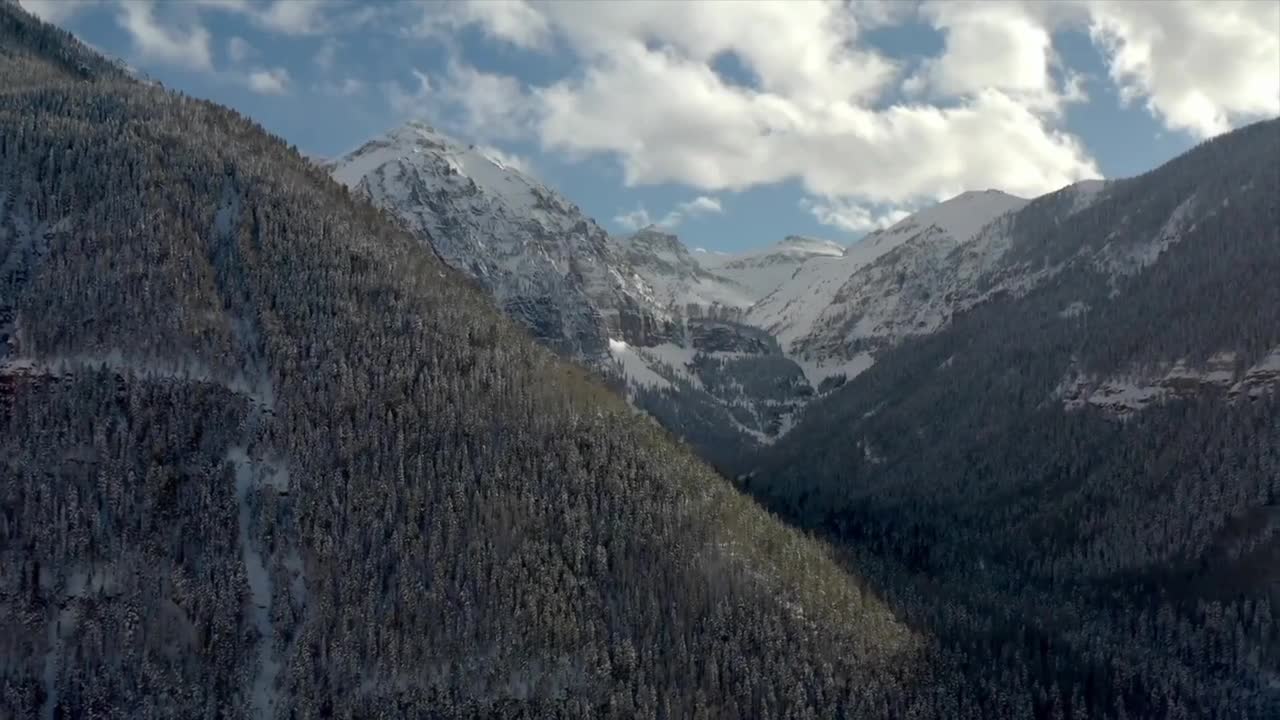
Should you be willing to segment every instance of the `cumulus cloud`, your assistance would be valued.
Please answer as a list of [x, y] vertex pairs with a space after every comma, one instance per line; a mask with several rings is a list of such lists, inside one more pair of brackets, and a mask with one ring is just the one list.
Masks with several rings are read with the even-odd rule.
[[[911, 104], [883, 105], [883, 98], [902, 78], [900, 68], [859, 40], [866, 24], [898, 20], [892, 5], [849, 7], [834, 3], [758, 2], [673, 5], [636, 2], [526, 5], [582, 60], [582, 71], [532, 90], [509, 85], [491, 96], [498, 102], [513, 98], [544, 147], [575, 155], [602, 153], [617, 157], [628, 185], [676, 182], [707, 190], [732, 190], [798, 178], [812, 195], [895, 203], [921, 197], [948, 196], [972, 187], [998, 186], [1017, 193], [1036, 194], [1098, 173], [1097, 167], [1075, 138], [1054, 128], [1043, 112], [1065, 94], [1046, 78], [1051, 59], [1047, 32], [1005, 54], [1010, 64], [1035, 56], [1040, 73], [994, 83], [960, 82], [955, 71], [974, 60], [973, 39], [960, 38], [954, 58], [930, 68], [929, 83], [957, 100], [946, 105]], [[746, 86], [719, 75], [716, 62], [731, 53], [753, 78]], [[490, 116], [510, 117], [493, 105], [486, 105]], [[450, 75], [464, 76], [456, 61]]]
[[427, 116], [448, 127], [461, 130], [469, 136], [488, 140], [520, 137], [528, 134], [533, 122], [533, 108], [529, 91], [516, 78], [481, 71], [457, 61], [452, 61], [443, 72], [433, 76], [416, 69], [411, 70], [417, 86], [407, 89], [396, 81], [382, 86], [392, 110], [402, 116]]
[[893, 209], [877, 213], [867, 206], [854, 201], [838, 198], [819, 200], [804, 198], [799, 201], [799, 207], [808, 212], [820, 223], [852, 233], [860, 233], [890, 226], [908, 217], [911, 213], [904, 209]]
[[614, 222], [626, 229], [634, 231], [654, 224], [648, 212], [642, 207], [637, 207], [636, 209], [626, 213], [622, 213], [614, 217]]
[[417, 20], [411, 27], [410, 34], [435, 39], [448, 39], [449, 34], [464, 26], [477, 25], [490, 37], [526, 49], [541, 49], [547, 47], [550, 36], [550, 24], [541, 12], [522, 0], [456, 0], [448, 3], [427, 3], [414, 7], [412, 11], [419, 14]]
[[687, 219], [708, 214], [719, 214], [724, 211], [718, 199], [706, 196], [698, 196], [691, 200], [680, 203], [656, 223], [660, 226], [667, 228], [674, 228]]
[[186, 28], [163, 24], [155, 18], [152, 3], [142, 0], [132, 0], [121, 3], [117, 21], [118, 25], [129, 34], [136, 53], [144, 59], [176, 65], [189, 69], [206, 71], [212, 69], [211, 36], [208, 30], [194, 20]]
[[260, 30], [271, 33], [293, 36], [315, 36], [345, 32], [367, 27], [377, 18], [389, 14], [393, 4], [387, 5], [362, 4], [329, 0], [183, 0], [165, 4], [189, 12], [215, 11], [233, 14], [245, 18]]
[[845, 102], [806, 111], [784, 97], [724, 85], [708, 67], [634, 47], [625, 61], [597, 66], [580, 79], [561, 83], [539, 92], [543, 112], [539, 135], [547, 147], [616, 154], [629, 184], [678, 182], [709, 190], [736, 189], [798, 177], [812, 194], [827, 196], [855, 195], [879, 202], [898, 202], [919, 196], [944, 197], [975, 187], [1000, 187], [1014, 193], [1035, 195], [1099, 173], [1076, 139], [1051, 128], [1030, 108], [998, 90], [986, 90], [960, 104], [946, 108], [924, 105], [900, 105], [877, 111]]
[[289, 73], [283, 68], [278, 67], [267, 69], [260, 69], [250, 72], [247, 77], [247, 85], [255, 93], [270, 95], [279, 95], [287, 93], [290, 80]]
[[1059, 81], [1052, 70], [1061, 68], [1052, 43], [1051, 32], [1058, 18], [1065, 18], [1060, 8], [1048, 3], [1018, 3], [959, 0], [932, 0], [921, 7], [921, 17], [945, 34], [945, 48], [941, 56], [925, 60], [918, 74], [906, 80], [907, 90], [926, 91], [943, 98], [966, 97], [990, 89], [999, 90], [1037, 110], [1058, 111], [1064, 102], [1084, 100], [1075, 78], [1068, 73]]
[[723, 213], [723, 207], [718, 199], [704, 195], [679, 203], [660, 218], [655, 221], [644, 207], [640, 206], [630, 212], [622, 213], [614, 217], [614, 221], [621, 226], [630, 230], [635, 230], [652, 225], [666, 229], [673, 229], [688, 219], [703, 215]]
[[311, 0], [275, 0], [254, 14], [255, 21], [265, 29], [291, 35], [313, 34], [325, 31], [328, 27], [325, 13], [327, 4]]
[[476, 150], [486, 157], [500, 165], [528, 174], [532, 172], [532, 165], [528, 159], [515, 153], [509, 153], [491, 145], [481, 145], [476, 147]]
[[[1100, 173], [1088, 151], [1064, 126], [1064, 107], [1085, 100], [1081, 78], [1054, 49], [1055, 38], [1066, 29], [1086, 32], [1103, 56], [1108, 77], [1127, 102], [1138, 103], [1169, 128], [1205, 138], [1256, 118], [1280, 113], [1280, 5], [1267, 1], [1203, 0], [1169, 3], [1089, 0], [976, 2], [955, 0], [835, 2], [737, 0], [697, 3], [482, 0], [378, 6], [286, 0], [200, 0], [158, 5], [148, 0], [121, 0], [114, 11], [140, 59], [211, 72], [210, 33], [200, 22], [208, 12], [234, 13], [264, 32], [312, 36], [363, 27], [378, 12], [398, 19], [380, 30], [431, 38], [453, 58], [442, 67], [380, 86], [392, 111], [405, 116], [429, 115], [438, 125], [485, 143], [527, 138], [571, 158], [601, 155], [616, 160], [628, 185], [679, 183], [709, 194], [793, 179], [809, 194], [805, 210], [832, 226], [859, 232], [889, 222], [894, 211], [976, 188], [995, 187], [1029, 197]], [[518, 53], [565, 53], [573, 60], [565, 74], [532, 84], [470, 65], [456, 37], [467, 26]], [[934, 58], [891, 58], [868, 40], [867, 30], [906, 22], [926, 23], [942, 35], [943, 48]], [[311, 48], [318, 66], [331, 71], [312, 88], [338, 98], [363, 92], [362, 81], [337, 72], [336, 42], [329, 36]], [[228, 75], [261, 93], [287, 92], [290, 78], [283, 67]], [[82, 5], [68, 0], [22, 0], [26, 6], [51, 19], [67, 17]], [[677, 207], [651, 217], [640, 208], [618, 216], [656, 224], [689, 217]], [[239, 65], [255, 58], [247, 43], [231, 37], [226, 56]], [[733, 77], [726, 76], [724, 60], [732, 59]]]
[[1127, 100], [1140, 100], [1171, 129], [1185, 130], [1204, 138], [1218, 134], [1248, 120], [1280, 114], [1280, 3], [1216, 0], [1212, 2], [1172, 3], [1088, 3], [1090, 33], [1108, 56], [1110, 74]]
[[[1252, 116], [1280, 112], [1279, 6], [1266, 2], [1104, 3], [1082, 0], [1066, 3], [1019, 2], [831, 3], [819, 2], [613, 3], [509, 2], [458, 5], [446, 19], [433, 15], [435, 25], [476, 23], [490, 36], [524, 49], [568, 50], [579, 61], [575, 72], [537, 87], [473, 70], [457, 59], [437, 85], [454, 91], [433, 96], [459, 106], [462, 118], [483, 134], [501, 117], [510, 136], [526, 130], [546, 148], [574, 156], [601, 154], [617, 158], [627, 185], [681, 183], [710, 192], [797, 179], [810, 194], [808, 210], [833, 226], [860, 230], [879, 226], [895, 216], [867, 208], [904, 207], [987, 186], [1030, 197], [1101, 173], [1083, 145], [1062, 127], [1064, 105], [1085, 100], [1081, 79], [1054, 50], [1055, 33], [1071, 28], [1089, 31], [1108, 63], [1111, 78], [1168, 125], [1205, 135], [1220, 132]], [[863, 37], [866, 29], [910, 20], [928, 23], [944, 36], [944, 51], [911, 67], [878, 52]], [[722, 77], [718, 62], [731, 55], [749, 79]], [[642, 208], [619, 216], [631, 224], [653, 219]], [[469, 99], [462, 88], [490, 89]]]

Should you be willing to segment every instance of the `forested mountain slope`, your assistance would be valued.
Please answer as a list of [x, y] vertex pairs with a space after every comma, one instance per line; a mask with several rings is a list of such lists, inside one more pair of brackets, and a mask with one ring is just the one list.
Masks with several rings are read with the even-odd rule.
[[905, 617], [936, 635], [973, 670], [968, 682], [989, 698], [1005, 697], [1034, 706], [1038, 717], [1277, 717], [1280, 710], [1280, 278], [1280, 122], [1274, 119], [1216, 138], [1144, 176], [1116, 182], [1084, 209], [1072, 212], [1074, 199], [1059, 193], [1041, 198], [1004, 220], [1010, 242], [1002, 264], [1036, 284], [1000, 293], [952, 319], [951, 326], [882, 354], [875, 366], [809, 409], [798, 427], [760, 458], [746, 484], [772, 507], [841, 543]]
[[929, 647], [814, 542], [780, 525], [580, 371], [557, 360], [497, 312], [481, 293], [378, 211], [357, 199], [290, 148], [235, 112], [130, 80], [60, 32], [5, 3], [0, 6], [0, 294], [4, 306], [0, 385], [0, 717], [876, 717], [937, 716], [952, 691], [928, 670]]

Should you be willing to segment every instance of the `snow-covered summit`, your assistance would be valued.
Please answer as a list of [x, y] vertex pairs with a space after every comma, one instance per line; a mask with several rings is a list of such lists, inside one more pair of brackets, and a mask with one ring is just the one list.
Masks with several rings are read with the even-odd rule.
[[656, 226], [649, 226], [638, 231], [622, 242], [626, 252], [625, 259], [652, 292], [652, 300], [658, 306], [676, 315], [699, 316], [714, 312], [737, 317], [753, 300], [748, 289], [717, 273], [704, 268], [677, 236]]
[[742, 288], [751, 305], [768, 295], [791, 277], [801, 265], [813, 258], [839, 258], [845, 251], [845, 247], [832, 241], [791, 235], [774, 244], [763, 248], [735, 254], [698, 254], [698, 261], [704, 266]]
[[662, 340], [670, 320], [648, 304], [649, 290], [631, 269], [603, 229], [552, 189], [476, 145], [465, 144], [424, 123], [414, 121], [395, 128], [334, 161], [331, 171], [335, 179], [400, 217], [450, 265], [480, 281], [496, 297], [502, 307], [548, 344], [574, 355], [604, 357], [609, 337], [620, 337], [637, 344]]
[[[1055, 272], [1042, 264], [1010, 261], [1008, 254], [1013, 243], [1012, 224], [1003, 220], [1030, 214], [1029, 222], [1060, 222], [1102, 198], [1107, 184], [1100, 180], [1085, 180], [1030, 201], [993, 190], [965, 193], [914, 215], [873, 238], [882, 242], [893, 237], [893, 249], [852, 273], [811, 322], [808, 331], [794, 340], [790, 350], [806, 358], [850, 357], [895, 345], [907, 336], [932, 333], [947, 325], [955, 315], [1001, 293], [1022, 294]], [[1150, 248], [1117, 248], [1115, 252], [1121, 261], [1148, 258]], [[1100, 262], [1110, 257], [1103, 253]]]
[[997, 217], [1026, 205], [1029, 200], [995, 190], [990, 189], [982, 191], [968, 191], [935, 205], [923, 209], [887, 228], [871, 233], [855, 245], [896, 246], [910, 239], [929, 233], [947, 240], [962, 243], [972, 238], [979, 230]]
[[423, 169], [429, 168], [458, 185], [466, 185], [468, 180], [475, 184], [477, 191], [510, 212], [580, 214], [580, 210], [541, 183], [517, 169], [506, 165], [494, 153], [470, 144], [465, 144], [421, 121], [411, 121], [369, 142], [338, 160], [333, 170], [333, 176], [342, 183], [354, 188], [367, 177], [391, 163]]
[[788, 234], [783, 240], [763, 248], [737, 253], [712, 253], [700, 254], [700, 261], [708, 268], [720, 268], [741, 269], [800, 262], [815, 256], [838, 256], [844, 253], [845, 247], [833, 241]]
[[674, 265], [687, 266], [698, 265], [686, 247], [675, 234], [666, 231], [655, 225], [650, 225], [636, 232], [626, 240], [628, 249], [635, 252], [645, 253], [663, 261]]
[[[848, 316], [848, 312], [837, 306], [849, 301], [862, 301], [861, 295], [847, 286], [867, 268], [898, 258], [903, 262], [912, 263], [923, 257], [936, 258], [969, 241], [996, 218], [1023, 207], [1028, 200], [994, 190], [964, 192], [946, 201], [919, 211], [891, 226], [874, 232], [848, 247], [840, 257], [812, 257], [798, 267], [793, 274], [751, 308], [747, 320], [775, 333], [783, 347], [808, 354], [815, 348], [838, 344], [834, 338], [811, 338], [792, 349], [792, 344], [819, 332], [818, 325], [832, 326], [838, 323], [831, 318]], [[873, 305], [878, 301], [872, 298], [865, 301]], [[876, 289], [883, 290], [877, 281]]]

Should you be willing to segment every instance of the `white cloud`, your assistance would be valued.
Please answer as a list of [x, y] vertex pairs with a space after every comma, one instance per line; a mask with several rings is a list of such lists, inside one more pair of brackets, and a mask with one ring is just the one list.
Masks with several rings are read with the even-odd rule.
[[313, 0], [276, 0], [253, 14], [255, 21], [265, 29], [285, 34], [296, 35], [314, 34], [326, 31], [328, 27], [325, 13], [327, 4]]
[[[481, 3], [432, 21], [452, 27], [476, 22], [489, 34], [521, 48], [567, 50], [579, 61], [575, 72], [538, 88], [473, 70], [455, 59], [431, 100], [456, 106], [465, 132], [491, 134], [498, 118], [509, 136], [528, 130], [545, 148], [576, 157], [601, 154], [618, 159], [627, 185], [675, 182], [712, 192], [797, 179], [814, 199], [809, 210], [844, 228], [872, 228], [893, 217], [859, 209], [869, 207], [903, 207], [977, 188], [994, 187], [1030, 197], [1100, 173], [1085, 147], [1062, 127], [1064, 104], [1085, 100], [1082, 78], [1054, 49], [1055, 34], [1064, 29], [1088, 29], [1107, 57], [1112, 77], [1171, 126], [1211, 135], [1256, 115], [1280, 112], [1280, 6], [1270, 2], [1104, 3], [983, 2], [873, 3], [770, 2], [656, 3], [616, 2]], [[945, 35], [944, 51], [913, 67], [881, 55], [861, 37], [865, 28], [900, 23], [907, 18], [929, 23]], [[750, 83], [730, 82], [716, 72], [716, 62], [729, 52], [750, 75]], [[914, 93], [910, 102], [893, 99], [895, 88]]]
[[503, 166], [528, 174], [532, 174], [532, 165], [528, 159], [517, 154], [509, 153], [491, 145], [481, 145], [476, 147], [476, 150], [485, 156]]
[[527, 102], [528, 93], [520, 82], [508, 76], [483, 72], [457, 62], [450, 62], [446, 73], [440, 80], [439, 89], [444, 101], [460, 108], [464, 114], [462, 122], [479, 136], [504, 138], [522, 135], [528, 131], [530, 117], [530, 108]]
[[800, 208], [810, 213], [820, 223], [853, 233], [859, 233], [890, 226], [909, 216], [910, 212], [904, 209], [893, 209], [876, 214], [866, 206], [847, 199], [832, 198], [823, 200], [802, 199], [799, 203]]
[[1172, 3], [1088, 3], [1090, 34], [1108, 55], [1110, 75], [1128, 99], [1145, 98], [1148, 109], [1161, 118], [1167, 127], [1210, 137], [1248, 120], [1280, 114], [1280, 3], [1264, 1], [1232, 2], [1217, 0], [1210, 2]]
[[629, 230], [635, 231], [648, 226], [653, 225], [651, 218], [647, 211], [641, 206], [630, 212], [620, 214], [614, 217], [614, 221], [619, 225]]
[[190, 11], [221, 11], [245, 17], [257, 27], [267, 32], [293, 36], [311, 36], [346, 32], [366, 27], [375, 19], [389, 14], [399, 3], [392, 3], [384, 6], [327, 0], [184, 0], [167, 4]]
[[227, 47], [227, 52], [228, 56], [233, 63], [237, 63], [241, 62], [250, 56], [254, 51], [253, 47], [245, 40], [238, 36], [233, 36], [228, 40]]
[[[508, 77], [485, 76], [486, 83], [503, 91], [487, 93], [486, 113], [464, 112], [479, 127], [485, 117], [524, 118], [506, 128], [514, 133], [530, 125], [544, 147], [574, 155], [607, 154], [619, 159], [627, 185], [673, 182], [713, 191], [798, 179], [814, 196], [856, 198], [869, 202], [899, 204], [924, 197], [942, 197], [975, 187], [1001, 187], [1011, 192], [1034, 195], [1100, 173], [1076, 139], [1054, 128], [1046, 99], [1066, 94], [1045, 79], [1052, 59], [1046, 32], [1006, 54], [1012, 60], [1036, 59], [1039, 75], [1002, 79], [993, 76], [988, 82], [961, 84], [945, 63], [927, 81], [958, 97], [944, 107], [920, 104], [884, 106], [883, 95], [901, 79], [899, 67], [861, 42], [859, 32], [869, 23], [897, 21], [901, 11], [891, 5], [859, 6], [854, 12], [839, 3], [762, 2], [673, 4], [644, 2], [530, 5], [520, 10], [539, 13], [555, 36], [579, 58], [582, 70], [544, 87], [525, 89]], [[712, 66], [725, 53], [732, 53], [755, 79], [750, 87], [727, 82]], [[457, 61], [449, 72], [457, 88], [476, 85], [456, 81], [470, 73]], [[459, 95], [453, 102], [476, 104], [475, 96]]]
[[254, 93], [273, 95], [287, 94], [290, 78], [289, 73], [283, 68], [277, 67], [269, 69], [260, 69], [250, 72], [247, 77], [248, 86]]
[[667, 228], [675, 228], [687, 219], [708, 214], [720, 214], [724, 211], [718, 199], [706, 196], [699, 196], [691, 200], [680, 203], [655, 224]]
[[985, 90], [958, 105], [946, 108], [900, 105], [878, 111], [847, 102], [807, 109], [789, 97], [725, 85], [708, 66], [632, 45], [625, 57], [595, 65], [580, 78], [562, 82], [537, 93], [541, 104], [540, 137], [545, 146], [575, 151], [613, 153], [620, 159], [627, 184], [678, 182], [709, 190], [736, 189], [798, 177], [812, 194], [861, 197], [878, 202], [899, 202], [920, 196], [937, 197], [979, 187], [1000, 187], [1012, 193], [1035, 195], [1086, 177], [1098, 177], [1098, 169], [1073, 137], [1049, 128], [1033, 110], [999, 90]]
[[550, 35], [550, 26], [543, 14], [522, 0], [457, 0], [447, 3], [425, 3], [413, 8], [412, 12], [420, 14], [410, 32], [415, 35], [435, 39], [446, 39], [449, 34], [463, 26], [475, 24], [491, 37], [525, 49], [546, 48]]
[[383, 84], [383, 90], [387, 98], [388, 103], [396, 114], [403, 116], [409, 116], [421, 114], [424, 107], [428, 106], [432, 90], [432, 84], [428, 75], [414, 68], [410, 70], [417, 83], [417, 87], [406, 91], [399, 82], [389, 82]]
[[1038, 110], [1056, 111], [1064, 100], [1084, 99], [1071, 85], [1057, 87], [1050, 69], [1058, 64], [1051, 37], [1051, 16], [1059, 13], [1056, 7], [1046, 3], [1029, 4], [985, 1], [932, 0], [921, 7], [921, 17], [946, 34], [944, 54], [923, 63], [920, 73], [907, 80], [909, 90], [927, 89], [942, 97], [966, 97], [990, 89], [997, 89]]
[[592, 59], [617, 57], [616, 51], [633, 45], [650, 46], [705, 66], [723, 53], [732, 52], [752, 69], [764, 91], [789, 97], [809, 106], [875, 96], [893, 77], [896, 68], [887, 58], [858, 46], [859, 16], [842, 4], [795, 0], [725, 0], [718, 2], [672, 4], [663, 2], [606, 2], [598, 3], [556, 2], [535, 6], [580, 55]]
[[718, 199], [704, 195], [679, 203], [659, 219], [655, 221], [643, 206], [638, 206], [635, 210], [615, 216], [614, 221], [624, 228], [635, 230], [652, 225], [666, 229], [673, 229], [688, 219], [704, 215], [723, 213], [723, 207]]
[[129, 0], [121, 3], [116, 23], [130, 35], [135, 52], [143, 59], [176, 65], [190, 69], [207, 71], [212, 69], [211, 38], [209, 31], [193, 19], [186, 28], [166, 26], [157, 21], [153, 12], [153, 3], [141, 0]]
[[706, 196], [698, 196], [692, 200], [682, 203], [678, 206], [678, 210], [686, 215], [703, 214], [709, 213], [718, 214], [723, 211], [721, 204], [718, 199]]
[[[484, 72], [458, 62], [450, 62], [443, 73], [432, 77], [416, 69], [412, 70], [418, 87], [409, 91], [398, 83], [389, 83], [383, 86], [393, 111], [404, 116], [428, 116], [445, 126], [460, 130], [467, 136], [482, 139], [506, 139], [527, 135], [533, 123], [533, 108], [528, 90], [516, 78]], [[447, 111], [455, 116], [445, 116]]]

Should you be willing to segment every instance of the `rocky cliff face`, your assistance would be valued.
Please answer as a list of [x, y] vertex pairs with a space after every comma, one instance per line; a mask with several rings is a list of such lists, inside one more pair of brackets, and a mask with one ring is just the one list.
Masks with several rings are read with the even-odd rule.
[[1095, 201], [1104, 188], [1102, 181], [1085, 181], [1030, 201], [995, 191], [967, 193], [910, 217], [895, 227], [906, 237], [890, 251], [852, 273], [817, 316], [810, 330], [795, 342], [793, 350], [801, 356], [819, 358], [846, 358], [890, 348], [910, 336], [934, 333], [949, 323], [953, 316], [1002, 293], [1022, 294], [1054, 272], [1050, 264], [1021, 261], [1009, 255], [1017, 223], [1025, 225], [1031, 220], [1057, 225]]
[[668, 340], [676, 328], [669, 314], [652, 303], [652, 292], [627, 264], [623, 254], [602, 228], [550, 188], [476, 147], [459, 142], [422, 123], [413, 122], [393, 130], [330, 164], [334, 178], [400, 218], [450, 265], [477, 280], [511, 316], [523, 323], [535, 337], [565, 355], [594, 360], [606, 356], [609, 337], [620, 337], [633, 344], [650, 345]]
[[701, 262], [691, 254], [677, 236], [653, 225], [639, 231], [623, 241], [625, 259], [650, 290], [652, 303], [675, 317], [690, 318], [710, 317], [731, 320], [740, 319], [753, 300], [753, 294], [750, 288], [705, 268]]
[[[852, 357], [880, 341], [892, 343], [909, 333], [931, 332], [941, 325], [934, 302], [943, 291], [935, 276], [948, 265], [948, 253], [971, 240], [995, 219], [1026, 204], [1026, 200], [997, 191], [967, 192], [945, 202], [920, 211], [883, 230], [876, 231], [850, 247], [844, 255], [833, 262], [810, 261], [799, 269], [791, 280], [753, 310], [752, 317], [765, 326], [775, 328], [791, 350], [800, 356], [817, 358]], [[866, 337], [875, 337], [875, 342], [859, 342]]]
[[767, 331], [738, 323], [714, 319], [699, 319], [689, 321], [687, 328], [688, 343], [695, 351], [706, 353], [733, 353], [747, 355], [782, 355], [777, 342]]

